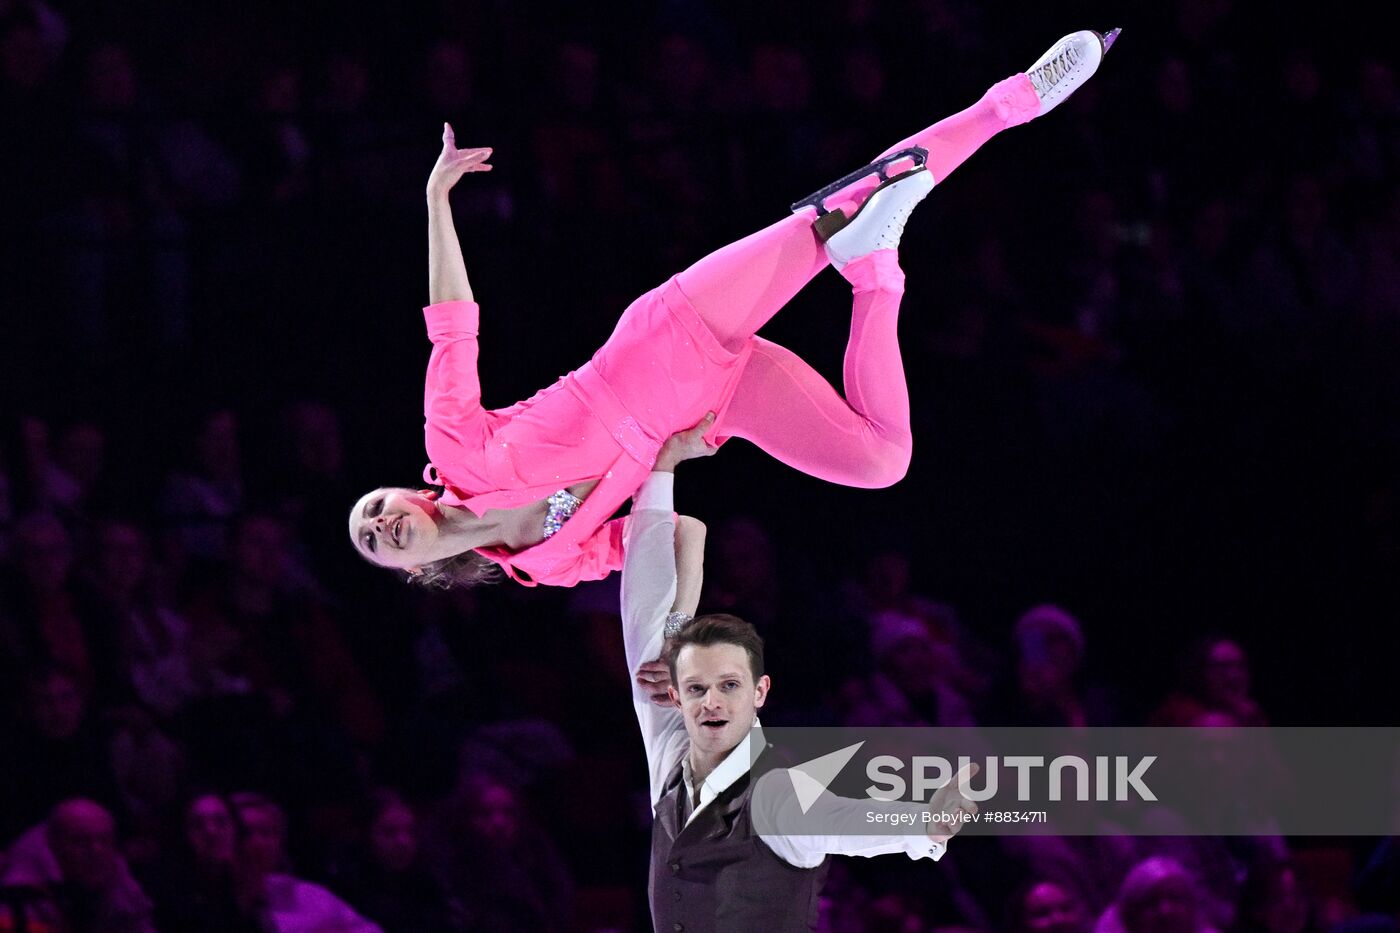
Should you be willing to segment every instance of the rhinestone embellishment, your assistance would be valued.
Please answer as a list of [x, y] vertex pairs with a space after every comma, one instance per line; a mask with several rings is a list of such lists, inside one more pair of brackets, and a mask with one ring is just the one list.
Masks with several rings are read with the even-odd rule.
[[565, 490], [561, 490], [554, 493], [546, 500], [548, 507], [544, 522], [544, 538], [548, 539], [558, 532], [582, 504], [582, 500]]

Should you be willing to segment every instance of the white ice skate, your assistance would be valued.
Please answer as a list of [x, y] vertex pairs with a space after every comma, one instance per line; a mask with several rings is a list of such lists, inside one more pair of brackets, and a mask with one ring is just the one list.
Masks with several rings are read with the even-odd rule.
[[852, 260], [881, 249], [897, 249], [905, 224], [913, 209], [934, 188], [935, 180], [926, 168], [921, 167], [891, 179], [876, 189], [847, 222], [825, 239], [825, 247], [832, 264], [839, 270]]
[[1054, 44], [1026, 72], [1032, 83], [1041, 102], [1040, 116], [1047, 113], [1068, 97], [1096, 71], [1104, 55], [1113, 44], [1121, 30], [1117, 27], [1105, 34], [1084, 30], [1069, 34]]

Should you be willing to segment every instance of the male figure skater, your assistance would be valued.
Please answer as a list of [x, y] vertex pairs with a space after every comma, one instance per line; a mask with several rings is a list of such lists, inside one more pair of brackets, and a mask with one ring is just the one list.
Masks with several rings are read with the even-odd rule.
[[[758, 710], [766, 704], [771, 684], [763, 669], [763, 642], [750, 624], [729, 614], [689, 618], [699, 603], [703, 565], [704, 526], [692, 518], [673, 516], [673, 472], [677, 462], [714, 453], [702, 438], [713, 420], [709, 418], [668, 440], [637, 496], [627, 525], [622, 583], [622, 612], [627, 663], [634, 677], [633, 698], [646, 749], [654, 809], [649, 894], [654, 926], [657, 931], [808, 931], [816, 926], [819, 894], [831, 854], [867, 856], [903, 852], [912, 858], [941, 859], [949, 838], [978, 807], [961, 793], [962, 782], [973, 773], [961, 773], [935, 794], [927, 809], [946, 818], [916, 825], [928, 828], [904, 835], [824, 835], [768, 833], [757, 829], [753, 814], [766, 811], [758, 826], [773, 825], [778, 809], [793, 805], [793, 784], [806, 776], [777, 769], [751, 782], [751, 750]], [[823, 791], [818, 805], [831, 818], [848, 825], [871, 804], [847, 801]]]

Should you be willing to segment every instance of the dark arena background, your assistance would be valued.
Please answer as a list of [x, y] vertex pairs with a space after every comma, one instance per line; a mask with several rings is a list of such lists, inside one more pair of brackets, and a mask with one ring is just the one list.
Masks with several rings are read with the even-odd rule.
[[[482, 378], [487, 406], [507, 406], [586, 361], [633, 298], [937, 117], [959, 110], [1071, 29], [1124, 27], [1097, 75], [1051, 116], [994, 138], [914, 212], [900, 250], [908, 281], [900, 329], [914, 412], [915, 456], [907, 479], [879, 492], [829, 486], [776, 463], [740, 440], [677, 472], [677, 508], [710, 526], [704, 608], [742, 614], [765, 636], [774, 688], [763, 720], [785, 724], [1396, 725], [1394, 628], [1400, 616], [1400, 103], [1392, 34], [1327, 7], [1287, 22], [1276, 5], [1216, 0], [1001, 5], [960, 0], [671, 0], [562, 5], [460, 0], [357, 9], [331, 3], [0, 0], [0, 297], [5, 373], [0, 428], [0, 840], [0, 931], [53, 907], [32, 863], [54, 807], [84, 836], [88, 879], [64, 878], [68, 930], [208, 929], [204, 859], [235, 862], [222, 929], [310, 929], [288, 913], [268, 927], [268, 879], [304, 878], [299, 897], [325, 911], [332, 894], [386, 930], [645, 931], [648, 783], [619, 637], [617, 578], [568, 590], [497, 584], [447, 593], [414, 588], [360, 560], [346, 541], [346, 509], [368, 488], [420, 482], [426, 287], [425, 182], [449, 119], [462, 146], [494, 146], [494, 172], [467, 176], [452, 193], [458, 233], [482, 314]], [[1129, 870], [1177, 885], [1193, 919], [1139, 930], [1395, 931], [1400, 905], [1400, 852], [1383, 838], [955, 839], [944, 861], [839, 860], [825, 889], [822, 930], [1111, 930]], [[838, 380], [851, 307], [848, 285], [826, 271], [765, 330]], [[1053, 923], [1028, 908], [1026, 891], [1054, 880], [1069, 905]]]

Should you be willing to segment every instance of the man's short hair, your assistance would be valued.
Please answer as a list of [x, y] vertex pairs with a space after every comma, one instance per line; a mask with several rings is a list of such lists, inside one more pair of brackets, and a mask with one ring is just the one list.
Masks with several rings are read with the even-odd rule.
[[751, 624], [733, 615], [719, 613], [699, 616], [688, 622], [670, 640], [664, 656], [673, 682], [678, 684], [677, 659], [681, 650], [688, 646], [706, 647], [718, 644], [730, 644], [743, 648], [748, 656], [754, 683], [764, 674], [764, 650], [762, 638]]

